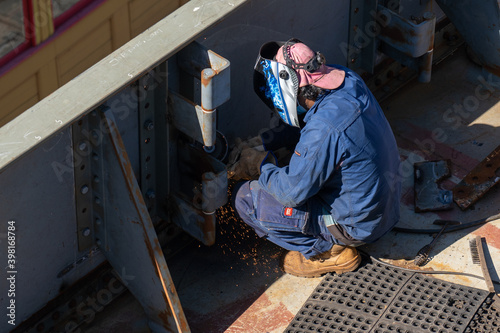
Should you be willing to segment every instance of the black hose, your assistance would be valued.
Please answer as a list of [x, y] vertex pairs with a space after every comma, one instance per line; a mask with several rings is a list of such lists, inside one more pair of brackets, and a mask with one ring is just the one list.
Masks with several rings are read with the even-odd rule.
[[[467, 223], [463, 224], [455, 225], [448, 225], [443, 232], [446, 233], [460, 230], [472, 227], [486, 223], [495, 220], [500, 219], [500, 214], [496, 214], [487, 218], [485, 218]], [[392, 231], [408, 233], [423, 234], [431, 234], [438, 233], [442, 228], [436, 229], [413, 229], [409, 228], [393, 227]], [[446, 220], [441, 220], [442, 222], [446, 222]], [[456, 221], [451, 221], [454, 222]]]

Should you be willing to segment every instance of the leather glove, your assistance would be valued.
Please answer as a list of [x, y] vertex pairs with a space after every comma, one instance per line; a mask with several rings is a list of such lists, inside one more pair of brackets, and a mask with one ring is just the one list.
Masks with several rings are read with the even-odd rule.
[[273, 154], [274, 160], [269, 157], [270, 154], [264, 150], [260, 136], [259, 136], [243, 141], [239, 138], [235, 138], [235, 147], [231, 152], [229, 156], [228, 171], [228, 178], [239, 180], [243, 179], [246, 180], [250, 180], [257, 179], [260, 174], [260, 168], [265, 158], [268, 158], [268, 160], [276, 165], [276, 159]]
[[244, 141], [243, 142], [241, 138], [237, 137], [235, 140], [234, 148], [231, 151], [228, 158], [228, 165], [231, 165], [237, 162], [237, 161], [240, 157], [243, 149], [248, 148], [253, 148], [261, 146], [258, 149], [263, 151], [262, 140], [260, 137], [261, 136], [257, 136]]
[[242, 150], [239, 159], [229, 168], [228, 173], [228, 177], [237, 180], [243, 179], [246, 180], [250, 180], [257, 179], [260, 174], [260, 166], [267, 154], [267, 152], [258, 150], [254, 148], [247, 147]]

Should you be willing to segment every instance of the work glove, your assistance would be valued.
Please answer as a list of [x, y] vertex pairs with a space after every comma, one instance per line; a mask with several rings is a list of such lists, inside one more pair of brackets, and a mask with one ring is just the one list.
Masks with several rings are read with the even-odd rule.
[[266, 163], [270, 162], [276, 165], [277, 163], [276, 159], [271, 152], [266, 152], [259, 137], [256, 137], [246, 141], [242, 141], [238, 137], [235, 141], [235, 148], [230, 152], [228, 167], [228, 178], [236, 180], [253, 180], [259, 178], [261, 166]]

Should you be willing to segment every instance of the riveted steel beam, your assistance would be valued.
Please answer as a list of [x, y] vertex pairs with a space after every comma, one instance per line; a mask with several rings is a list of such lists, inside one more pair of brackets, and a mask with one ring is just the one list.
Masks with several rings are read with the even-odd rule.
[[139, 126], [138, 125], [139, 135], [140, 165], [140, 176], [139, 180], [142, 193], [149, 211], [151, 215], [155, 215], [156, 207], [156, 159], [155, 148], [156, 144], [155, 129], [155, 111], [156, 107], [155, 98], [155, 88], [157, 83], [155, 77], [160, 75], [160, 69], [156, 68], [145, 75], [138, 80], [137, 92], [138, 96]]
[[92, 147], [90, 141], [88, 119], [86, 117], [72, 124], [73, 159], [75, 190], [76, 221], [77, 225], [78, 251], [83, 251], [91, 247], [93, 243], [93, 214], [91, 173], [91, 163]]

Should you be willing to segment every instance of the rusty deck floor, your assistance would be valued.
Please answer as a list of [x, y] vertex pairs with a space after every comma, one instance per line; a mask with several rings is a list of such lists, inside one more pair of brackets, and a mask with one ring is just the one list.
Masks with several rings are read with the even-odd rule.
[[[500, 137], [500, 78], [492, 78], [469, 60], [462, 48], [454, 55], [434, 67], [431, 84], [412, 82], [381, 104], [395, 133], [403, 162], [403, 191], [400, 227], [419, 228], [436, 228], [431, 223], [436, 219], [449, 219], [468, 222], [500, 213], [500, 196], [498, 185], [492, 189], [471, 208], [463, 212], [454, 203], [450, 211], [415, 213], [413, 189], [413, 162], [450, 159], [452, 163], [452, 175], [442, 186], [450, 189], [492, 151], [499, 145]], [[231, 215], [230, 210], [224, 210], [221, 219], [217, 244], [209, 248], [193, 243], [167, 261], [192, 332], [243, 332], [247, 333], [282, 332], [322, 278], [306, 279], [293, 277], [280, 271], [278, 265], [281, 249], [258, 238]], [[468, 240], [477, 235], [487, 238], [487, 255], [493, 279], [499, 280], [500, 264], [500, 220], [482, 226], [442, 235], [431, 253], [431, 260], [424, 269], [466, 272], [481, 275], [480, 267], [472, 264]], [[126, 293], [97, 315], [92, 325], [86, 332], [149, 332], [142, 309], [130, 294]], [[375, 243], [361, 248], [372, 255], [400, 265], [411, 263], [419, 249], [432, 240], [431, 235], [410, 234], [391, 232]], [[486, 284], [481, 280], [453, 275], [433, 275], [440, 279], [486, 290]]]

